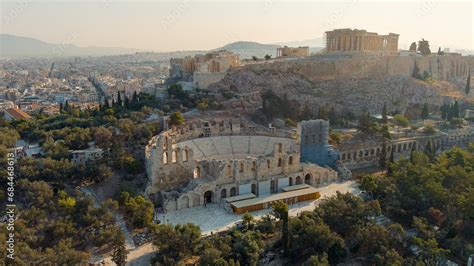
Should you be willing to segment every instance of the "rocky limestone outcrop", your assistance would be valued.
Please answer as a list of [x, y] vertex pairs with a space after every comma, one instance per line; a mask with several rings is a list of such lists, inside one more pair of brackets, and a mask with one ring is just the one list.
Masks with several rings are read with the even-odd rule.
[[[422, 106], [425, 102], [430, 105], [432, 110], [437, 111], [439, 106], [454, 99], [461, 101], [467, 101], [474, 102], [472, 97], [467, 97], [463, 94], [462, 85], [462, 75], [456, 78], [459, 82], [455, 85], [456, 80], [447, 81], [437, 80], [422, 81], [405, 74], [385, 74], [381, 72], [372, 73], [366, 69], [353, 68], [354, 75], [342, 75], [337, 71], [331, 72], [329, 65], [343, 64], [337, 60], [333, 61], [327, 60], [321, 63], [316, 59], [296, 61], [280, 62], [275, 65], [269, 63], [258, 66], [253, 66], [238, 68], [229, 72], [223, 80], [210, 86], [210, 89], [216, 92], [231, 91], [239, 95], [253, 94], [267, 90], [271, 90], [279, 95], [286, 95], [291, 100], [295, 100], [303, 105], [307, 105], [316, 112], [320, 106], [333, 107], [337, 110], [350, 110], [355, 114], [368, 111], [374, 114], [381, 112], [383, 104], [386, 103], [389, 111], [405, 112], [409, 106]], [[312, 69], [322, 65], [326, 66], [324, 71]], [[240, 105], [246, 105], [240, 99]], [[343, 71], [347, 72], [346, 66]]]

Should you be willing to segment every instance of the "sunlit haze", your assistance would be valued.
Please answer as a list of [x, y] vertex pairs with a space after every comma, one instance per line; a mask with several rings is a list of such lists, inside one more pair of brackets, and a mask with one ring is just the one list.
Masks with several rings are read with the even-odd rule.
[[101, 1], [1, 1], [2, 33], [35, 38], [49, 43], [69, 43], [81, 46], [94, 46], [121, 47], [160, 51], [211, 49], [236, 41], [254, 41], [262, 43], [271, 43], [322, 38], [325, 31], [337, 28], [356, 28], [384, 34], [391, 32], [400, 34], [399, 48], [406, 49], [411, 42], [424, 38], [429, 40], [433, 47], [440, 46], [453, 49], [474, 49], [472, 21], [473, 5], [471, 1], [454, 3], [440, 2], [432, 0], [408, 2], [368, 2], [355, 0], [350, 2], [308, 1], [297, 2], [293, 1], [194, 1], [190, 0], [178, 1], [141, 2], [103, 0]]

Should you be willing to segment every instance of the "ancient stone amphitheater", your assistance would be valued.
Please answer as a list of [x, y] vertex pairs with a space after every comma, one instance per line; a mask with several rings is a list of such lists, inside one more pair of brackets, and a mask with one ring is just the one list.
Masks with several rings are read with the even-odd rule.
[[[162, 205], [165, 211], [177, 210], [204, 205], [210, 203], [222, 203], [226, 199], [239, 197], [243, 199], [267, 197], [273, 194], [277, 194], [292, 186], [298, 185], [302, 188], [316, 187], [323, 183], [331, 182], [337, 179], [338, 175], [333, 169], [306, 162], [300, 162], [301, 129], [295, 129], [289, 132], [285, 131], [279, 131], [271, 127], [267, 128], [239, 119], [227, 120], [193, 121], [177, 128], [169, 129], [152, 138], [146, 148], [146, 162], [149, 185], [147, 189], [147, 194], [154, 202]], [[313, 123], [325, 123], [318, 120]]]

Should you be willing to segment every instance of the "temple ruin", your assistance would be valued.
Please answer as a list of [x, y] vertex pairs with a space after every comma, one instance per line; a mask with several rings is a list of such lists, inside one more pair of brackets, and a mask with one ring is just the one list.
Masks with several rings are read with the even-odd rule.
[[387, 35], [378, 35], [378, 33], [368, 32], [365, 30], [352, 29], [346, 28], [348, 29], [337, 29], [326, 32], [326, 52], [379, 52], [383, 51], [388, 52], [398, 52], [398, 42], [399, 34], [391, 33]]

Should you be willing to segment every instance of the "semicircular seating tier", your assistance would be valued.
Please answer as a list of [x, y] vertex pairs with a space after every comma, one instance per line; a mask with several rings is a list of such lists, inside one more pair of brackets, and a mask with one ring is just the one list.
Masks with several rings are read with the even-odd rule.
[[221, 160], [240, 159], [249, 157], [253, 157], [255, 158], [262, 155], [268, 155], [272, 153], [274, 149], [274, 145], [280, 143], [288, 150], [294, 150], [296, 142], [294, 139], [276, 137], [262, 136], [214, 136], [188, 140], [177, 143], [177, 147], [183, 149], [186, 147], [193, 149], [194, 159], [199, 160], [213, 160], [211, 159]]

